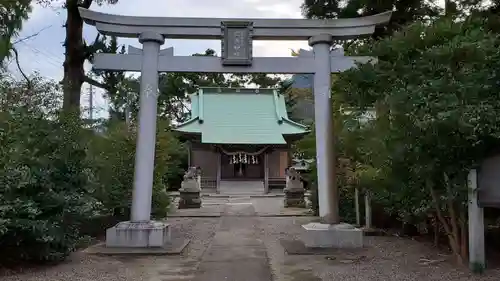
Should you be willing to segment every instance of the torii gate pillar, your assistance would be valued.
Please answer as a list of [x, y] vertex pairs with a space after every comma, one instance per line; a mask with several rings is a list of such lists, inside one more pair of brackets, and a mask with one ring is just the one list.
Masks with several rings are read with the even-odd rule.
[[302, 239], [306, 247], [317, 248], [358, 248], [363, 246], [363, 233], [361, 229], [356, 228], [350, 224], [340, 223], [339, 208], [339, 192], [336, 181], [336, 166], [335, 143], [333, 116], [333, 108], [331, 98], [331, 60], [330, 49], [333, 42], [333, 37], [328, 34], [321, 34], [309, 38], [309, 45], [313, 47], [314, 65], [315, 70], [314, 75], [313, 89], [315, 113], [315, 131], [317, 171], [317, 193], [320, 219], [320, 223], [311, 223], [303, 225], [305, 232]]
[[333, 43], [333, 37], [328, 34], [322, 34], [309, 38], [309, 45], [313, 47], [315, 73], [313, 86], [315, 110], [315, 132], [317, 168], [317, 185], [319, 205], [319, 214], [322, 222], [328, 224], [336, 224], [340, 223], [338, 202], [338, 190], [336, 186], [334, 145], [333, 116], [331, 101], [331, 62], [330, 49]]
[[106, 247], [137, 247], [141, 248], [156, 247], [163, 247], [170, 239], [170, 226], [163, 222], [151, 221], [152, 192], [154, 176], [154, 167], [156, 136], [158, 85], [158, 63], [161, 45], [166, 41], [162, 35], [154, 32], [144, 32], [139, 37], [139, 42], [143, 45], [142, 54], [139, 117], [135, 163], [135, 170], [132, 201], [131, 216], [130, 221], [123, 221], [106, 231]]
[[140, 35], [139, 41], [143, 46], [140, 91], [139, 122], [137, 136], [137, 142], [135, 160], [135, 170], [131, 214], [131, 221], [136, 222], [144, 222], [150, 220], [152, 192], [156, 137], [158, 74], [158, 59], [161, 45], [165, 42], [164, 36], [151, 32], [145, 32]]

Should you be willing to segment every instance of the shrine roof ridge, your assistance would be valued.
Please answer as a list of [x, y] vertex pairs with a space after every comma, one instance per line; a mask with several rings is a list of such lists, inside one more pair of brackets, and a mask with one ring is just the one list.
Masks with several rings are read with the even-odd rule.
[[208, 94], [228, 93], [232, 94], [243, 93], [268, 94], [273, 94], [278, 91], [276, 87], [261, 88], [257, 87], [246, 88], [244, 87], [199, 87], [198, 90], [193, 94], [199, 94], [201, 90]]

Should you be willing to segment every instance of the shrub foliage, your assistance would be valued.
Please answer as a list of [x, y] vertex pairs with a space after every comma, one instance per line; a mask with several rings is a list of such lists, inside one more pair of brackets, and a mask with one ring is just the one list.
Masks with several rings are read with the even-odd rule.
[[[136, 137], [133, 128], [129, 129], [120, 123], [114, 123], [106, 126], [104, 133], [98, 133], [82, 124], [79, 118], [59, 115], [60, 97], [57, 84], [33, 76], [29, 84], [10, 80], [0, 79], [0, 87], [3, 99], [0, 114], [0, 210], [0, 247], [6, 254], [0, 258], [1, 263], [15, 263], [21, 260], [35, 262], [60, 261], [69, 255], [77, 246], [83, 231], [82, 226], [94, 221], [114, 221], [100, 218], [111, 217], [128, 217], [133, 183]], [[185, 149], [168, 128], [168, 124], [160, 122], [155, 163], [155, 181], [153, 195], [153, 215], [159, 218], [166, 217], [170, 201], [166, 191], [168, 183], [165, 179], [171, 171], [180, 171], [175, 165], [182, 163]]]

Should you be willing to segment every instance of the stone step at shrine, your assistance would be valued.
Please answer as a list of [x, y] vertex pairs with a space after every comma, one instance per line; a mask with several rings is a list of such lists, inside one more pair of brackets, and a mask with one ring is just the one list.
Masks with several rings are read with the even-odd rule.
[[225, 195], [259, 195], [265, 193], [264, 181], [220, 181], [219, 193]]

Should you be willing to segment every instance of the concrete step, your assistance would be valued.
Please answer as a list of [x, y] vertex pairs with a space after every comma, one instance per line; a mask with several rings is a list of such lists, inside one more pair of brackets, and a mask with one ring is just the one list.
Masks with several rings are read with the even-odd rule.
[[264, 181], [220, 181], [220, 194], [235, 194], [240, 195], [245, 194], [249, 195], [258, 194], [264, 194]]

